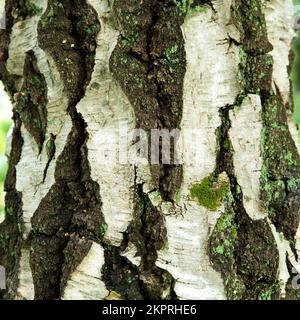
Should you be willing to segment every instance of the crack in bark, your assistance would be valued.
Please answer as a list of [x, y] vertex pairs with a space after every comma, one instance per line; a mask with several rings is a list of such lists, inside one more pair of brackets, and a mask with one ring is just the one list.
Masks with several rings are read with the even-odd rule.
[[50, 165], [52, 161], [55, 157], [56, 149], [55, 142], [56, 136], [51, 133], [50, 136], [49, 140], [47, 141], [46, 146], [47, 151], [48, 161], [44, 170], [43, 177], [43, 182], [41, 183], [44, 183], [46, 179], [48, 170]]
[[158, 256], [157, 252], [167, 245], [167, 231], [165, 225], [164, 216], [152, 204], [147, 194], [143, 193], [143, 184], [136, 184], [135, 214], [133, 220], [127, 230], [125, 240], [126, 238], [126, 244], [125, 249], [129, 243], [134, 244], [137, 249], [137, 255], [141, 257], [141, 262], [138, 268], [142, 291], [145, 299], [175, 299], [176, 295], [173, 289], [174, 283], [175, 282], [169, 272], [160, 268], [155, 265]]

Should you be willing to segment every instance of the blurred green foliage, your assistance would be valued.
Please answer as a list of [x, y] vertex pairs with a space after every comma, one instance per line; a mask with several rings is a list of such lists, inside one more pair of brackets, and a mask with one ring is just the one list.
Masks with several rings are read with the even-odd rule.
[[[294, 41], [293, 45], [293, 49], [295, 54], [295, 58], [293, 68], [292, 74], [293, 90], [294, 101], [295, 109], [295, 113], [294, 117], [297, 124], [300, 125], [300, 30], [298, 30], [297, 35], [297, 36]], [[300, 0], [294, 0], [294, 4], [296, 5], [300, 5]]]
[[4, 209], [4, 196], [3, 185], [7, 169], [7, 160], [5, 156], [6, 140], [6, 136], [9, 129], [11, 125], [11, 121], [4, 119], [0, 118], [0, 221], [2, 217]]

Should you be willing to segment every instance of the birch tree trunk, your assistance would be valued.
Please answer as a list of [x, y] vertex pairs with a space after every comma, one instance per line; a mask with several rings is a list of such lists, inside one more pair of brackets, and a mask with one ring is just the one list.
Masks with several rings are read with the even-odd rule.
[[[300, 230], [299, 226], [300, 190], [300, 162], [296, 128], [293, 123], [290, 79], [293, 4], [291, 0], [215, 0], [211, 1], [165, 0], [44, 0], [18, 1], [6, 0], [6, 30], [0, 30], [0, 77], [12, 98], [14, 127], [8, 145], [9, 169], [6, 180], [6, 217], [0, 228], [0, 264], [7, 269], [7, 290], [1, 293], [4, 299], [269, 299], [300, 298], [299, 291], [295, 290], [295, 274], [300, 273]], [[139, 161], [132, 163], [111, 160], [103, 164], [108, 146], [122, 148], [127, 139], [123, 131], [125, 122], [129, 133], [136, 128], [142, 129], [148, 142], [153, 134], [152, 129], [178, 129], [179, 139], [171, 142], [171, 149], [179, 148], [184, 161], [176, 162], [173, 155], [170, 163], [147, 161], [148, 157], [139, 153]], [[129, 154], [135, 159], [134, 149], [140, 137], [122, 149], [122, 156]], [[121, 137], [120, 141], [112, 139], [108, 132], [117, 132]]]

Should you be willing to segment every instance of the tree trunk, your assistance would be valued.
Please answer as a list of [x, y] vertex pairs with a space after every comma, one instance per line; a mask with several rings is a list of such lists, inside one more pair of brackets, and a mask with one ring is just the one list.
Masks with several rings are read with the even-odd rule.
[[[291, 43], [293, 36], [292, 0], [216, 0], [212, 1], [190, 0], [47, 0], [16, 1], [6, 0], [6, 30], [0, 30], [0, 78], [13, 99], [14, 127], [8, 146], [9, 168], [6, 180], [6, 219], [0, 226], [0, 264], [7, 269], [7, 290], [1, 293], [7, 299], [255, 299], [300, 298], [294, 278], [300, 270], [300, 215], [300, 162], [296, 128], [292, 121], [292, 107], [289, 74], [291, 62]], [[173, 155], [155, 153], [153, 145], [164, 151], [164, 141], [170, 130], [173, 137], [167, 144]], [[151, 156], [144, 150], [149, 143], [152, 150]], [[118, 148], [117, 160], [113, 149]]]

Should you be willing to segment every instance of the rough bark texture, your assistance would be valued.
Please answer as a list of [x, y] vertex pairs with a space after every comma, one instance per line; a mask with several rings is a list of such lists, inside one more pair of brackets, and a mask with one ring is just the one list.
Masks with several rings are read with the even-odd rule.
[[[300, 162], [297, 133], [293, 124], [289, 74], [291, 42], [294, 36], [292, 29], [292, 2], [288, 0], [215, 0], [211, 1], [165, 0], [47, 0], [16, 1], [6, 0], [7, 30], [0, 30], [0, 77], [12, 98], [14, 127], [8, 147], [9, 169], [6, 181], [6, 219], [0, 226], [0, 262], [7, 270], [7, 290], [0, 293], [6, 299], [298, 299], [300, 294], [291, 285], [293, 268], [300, 273]], [[121, 121], [127, 121], [128, 129], [141, 128], [150, 142], [150, 129], [179, 129], [183, 132], [198, 128], [197, 134], [187, 135], [179, 148], [185, 160], [178, 165], [172, 156], [171, 164], [104, 164], [100, 161], [104, 152], [104, 130], [111, 129], [118, 131]]]

